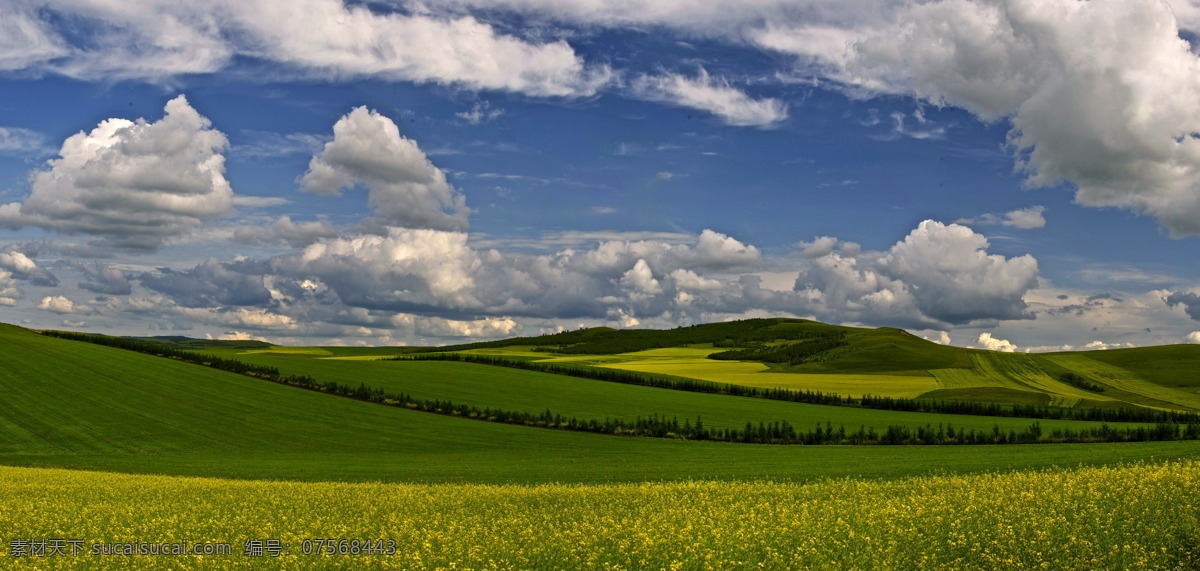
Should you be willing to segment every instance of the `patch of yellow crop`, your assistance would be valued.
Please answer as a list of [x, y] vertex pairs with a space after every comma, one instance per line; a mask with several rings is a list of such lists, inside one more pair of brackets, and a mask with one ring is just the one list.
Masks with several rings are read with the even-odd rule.
[[[722, 482], [515, 486], [306, 483], [241, 481], [0, 467], [0, 529], [6, 543], [1, 560], [12, 558], [13, 545], [52, 539], [78, 541], [84, 553], [10, 561], [5, 567], [116, 569], [138, 568], [471, 569], [783, 569], [816, 568], [865, 569], [1195, 569], [1200, 557], [1200, 461], [1177, 463], [980, 475], [927, 477], [888, 482], [841, 480], [810, 484]], [[234, 552], [224, 555], [92, 555], [91, 545], [166, 542], [228, 544]], [[279, 541], [281, 556], [247, 554], [248, 541]], [[332, 539], [335, 554], [304, 554], [318, 539]], [[363, 553], [363, 540], [383, 540], [384, 553]]]

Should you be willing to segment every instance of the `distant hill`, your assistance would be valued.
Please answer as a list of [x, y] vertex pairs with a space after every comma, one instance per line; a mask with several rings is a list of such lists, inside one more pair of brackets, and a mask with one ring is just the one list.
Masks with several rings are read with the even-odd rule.
[[[873, 375], [882, 382], [887, 375], [909, 379], [929, 378], [930, 389], [913, 389], [924, 398], [1070, 406], [1136, 406], [1180, 410], [1200, 410], [1200, 344], [1041, 354], [1007, 353], [940, 345], [895, 328], [862, 328], [831, 325], [804, 319], [766, 318], [680, 327], [668, 330], [592, 328], [538, 336], [420, 349], [410, 351], [525, 351], [521, 358], [532, 358], [530, 354], [593, 356], [621, 356], [603, 360], [604, 366], [679, 375], [681, 368], [664, 357], [655, 362], [635, 359], [638, 352], [670, 348], [710, 348], [703, 354], [712, 360], [764, 363], [771, 372], [789, 374], [778, 378], [778, 386], [805, 388], [805, 379], [813, 379], [815, 390], [831, 390], [830, 375], [856, 376]], [[690, 374], [710, 380], [724, 380], [720, 368], [699, 369], [692, 364]], [[894, 385], [859, 389], [884, 395], [896, 390]], [[755, 386], [773, 386], [767, 378], [756, 377]]]

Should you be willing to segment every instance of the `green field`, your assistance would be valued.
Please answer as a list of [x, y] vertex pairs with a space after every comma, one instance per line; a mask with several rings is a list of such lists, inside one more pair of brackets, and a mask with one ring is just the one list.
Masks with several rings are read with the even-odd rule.
[[[993, 426], [1021, 429], [1033, 421], [1023, 418], [938, 414], [863, 409], [724, 396], [622, 384], [530, 371], [468, 363], [429, 361], [384, 361], [356, 360], [349, 362], [335, 358], [312, 357], [303, 353], [236, 353], [239, 360], [278, 367], [284, 374], [309, 374], [320, 379], [352, 384], [363, 382], [393, 392], [403, 392], [420, 399], [447, 399], [454, 402], [537, 413], [547, 409], [576, 418], [618, 418], [627, 420], [664, 414], [694, 420], [698, 417], [708, 426], [738, 428], [750, 422], [786, 420], [801, 428], [827, 422], [852, 428], [871, 426], [883, 429], [890, 425], [915, 427], [942, 424], [989, 431]], [[1042, 419], [1041, 423], [1047, 430], [1096, 426], [1100, 423]], [[576, 362], [555, 358], [554, 362]]]
[[[868, 394], [878, 396], [984, 401], [1069, 407], [1109, 407], [1138, 406], [1167, 410], [1200, 411], [1200, 346], [1186, 345], [1039, 355], [994, 352], [939, 345], [892, 328], [869, 329], [833, 326], [804, 320], [777, 319], [696, 326], [666, 331], [657, 336], [600, 328], [563, 334], [445, 348], [467, 352], [562, 363], [573, 363], [760, 387], [816, 391], [857, 397]], [[842, 334], [842, 344], [798, 363], [780, 363], [751, 360], [715, 360], [707, 357], [736, 345], [778, 347], [804, 342], [803, 335]], [[1104, 388], [1103, 392], [1090, 391], [1060, 380], [1068, 371], [1080, 375], [1086, 381]], [[610, 346], [623, 350], [610, 353], [596, 352]], [[721, 347], [714, 347], [713, 338], [725, 341]], [[660, 347], [664, 343], [680, 343], [670, 347]]]
[[[626, 438], [507, 425], [429, 414], [350, 400], [128, 351], [40, 336], [13, 326], [0, 326], [0, 393], [8, 404], [0, 413], [0, 463], [25, 466], [57, 466], [146, 473], [305, 480], [463, 482], [592, 482], [691, 479], [768, 479], [802, 481], [841, 476], [896, 477], [942, 471], [967, 472], [1191, 456], [1195, 445], [1187, 442], [1135, 443], [1105, 447], [1084, 444], [938, 447], [766, 446]], [[713, 396], [737, 403], [752, 399]], [[410, 363], [384, 362], [377, 366], [406, 365]]]
[[[306, 558], [294, 552], [285, 559], [186, 557], [169, 562], [173, 568], [248, 566], [332, 568], [391, 567], [560, 568], [567, 564], [595, 568], [865, 567], [1031, 568], [1045, 561], [1057, 568], [1187, 568], [1195, 562], [1200, 528], [1195, 495], [1200, 447], [1193, 441], [955, 446], [760, 445], [626, 437], [495, 423], [365, 402], [121, 349], [44, 336], [0, 324], [0, 465], [2, 539], [73, 536], [91, 542], [282, 539], [294, 544], [309, 536], [394, 539], [408, 547], [397, 557]], [[697, 416], [714, 425], [787, 419], [795, 424], [897, 425], [1022, 426], [1030, 419], [915, 413], [806, 404], [646, 387], [468, 363], [375, 360], [405, 351], [397, 348], [300, 348], [194, 344], [205, 351], [345, 384], [361, 383], [426, 398], [533, 412], [548, 409], [577, 417]], [[1117, 365], [1078, 354], [1009, 357], [939, 351], [941, 368], [1013, 383], [1005, 386], [967, 385], [939, 390], [1070, 394], [1081, 389], [1056, 386], [1060, 371], [1074, 371], [1111, 387], [1113, 402], [1175, 403], [1191, 393], [1182, 374], [1139, 375], [1146, 363]], [[651, 348], [617, 355], [552, 353], [515, 346], [472, 348], [474, 352], [582, 364], [688, 361], [690, 366], [756, 365], [776, 372], [751, 373], [763, 377], [837, 376], [827, 364], [784, 366], [703, 359], [710, 347]], [[853, 371], [847, 376], [938, 380], [937, 372], [920, 375], [911, 353], [896, 371]], [[126, 567], [142, 559], [43, 560], [53, 566]], [[1046, 429], [1092, 423], [1040, 420]], [[1102, 402], [1095, 396], [1073, 402], [1078, 407]], [[88, 514], [64, 521], [62, 513]]]

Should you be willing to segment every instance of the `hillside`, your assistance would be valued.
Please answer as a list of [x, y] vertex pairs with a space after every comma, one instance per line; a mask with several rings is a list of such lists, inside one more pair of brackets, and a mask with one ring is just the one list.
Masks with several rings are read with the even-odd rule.
[[1191, 456], [1193, 442], [1109, 444], [924, 447], [890, 446], [761, 446], [618, 437], [498, 424], [383, 406], [290, 387], [181, 362], [81, 342], [50, 338], [14, 326], [0, 326], [0, 392], [7, 406], [0, 408], [0, 464], [31, 466], [53, 466], [134, 472], [306, 480], [464, 481], [507, 482], [656, 480], [661, 479], [756, 479], [797, 480], [854, 475], [888, 477], [944, 471], [959, 472]]
[[819, 391], [854, 396], [868, 395], [1073, 407], [1140, 407], [1186, 411], [1200, 409], [1200, 345], [1187, 345], [1046, 354], [1004, 353], [939, 345], [894, 328], [871, 329], [836, 326], [805, 320], [779, 318], [699, 325], [662, 331], [597, 328], [549, 335], [419, 350], [424, 351], [455, 351], [615, 368], [771, 388], [776, 387]]

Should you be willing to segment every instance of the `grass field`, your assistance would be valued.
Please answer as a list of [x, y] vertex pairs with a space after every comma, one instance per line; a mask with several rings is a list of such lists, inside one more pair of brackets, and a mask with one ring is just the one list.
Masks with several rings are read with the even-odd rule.
[[[0, 465], [0, 537], [10, 558], [12, 540], [77, 539], [85, 543], [229, 543], [231, 555], [149, 557], [89, 554], [24, 561], [29, 568], [466, 568], [723, 569], [750, 568], [1196, 568], [1200, 551], [1200, 449], [1195, 442], [962, 446], [805, 446], [757, 445], [623, 437], [500, 424], [367, 403], [129, 351], [41, 336], [14, 326], [0, 326]], [[815, 419], [847, 423], [938, 423], [955, 417], [799, 404], [634, 386], [464, 363], [375, 361], [400, 349], [250, 348], [225, 345], [211, 352], [278, 366], [283, 370], [353, 384], [359, 381], [430, 398], [578, 415], [701, 414], [709, 424], [781, 414], [800, 425]], [[396, 554], [303, 555], [304, 539], [395, 540]], [[288, 553], [279, 559], [245, 556], [246, 539], [279, 539]], [[698, 359], [699, 347], [639, 352], [642, 360]], [[520, 358], [627, 359], [623, 355], [563, 356], [510, 348]], [[1023, 423], [1028, 420], [961, 417], [963, 423]], [[1010, 361], [985, 362], [998, 372], [1013, 371]], [[1052, 367], [1083, 367], [1061, 359]]]
[[[923, 413], [862, 409], [786, 402], [680, 391], [615, 383], [487, 365], [439, 361], [347, 361], [334, 358], [308, 358], [303, 354], [236, 354], [247, 362], [276, 366], [286, 374], [309, 374], [320, 380], [332, 380], [352, 385], [361, 381], [391, 392], [402, 392], [421, 399], [447, 399], [453, 402], [538, 413], [547, 409], [568, 416], [599, 419], [618, 418], [627, 420], [664, 414], [694, 421], [698, 416], [710, 427], [741, 428], [748, 422], [786, 420], [798, 427], [809, 428], [818, 423], [829, 422], [852, 429], [862, 426], [872, 426], [883, 429], [890, 425], [914, 427], [940, 423], [988, 431], [994, 426], [1020, 429], [1030, 425], [1031, 419]], [[1095, 423], [1073, 421], [1041, 420], [1045, 429], [1099, 426]]]
[[[1093, 381], [1126, 394], [1142, 396], [1146, 404], [1154, 405], [1170, 404], [1181, 408], [1200, 409], [1200, 395], [1190, 393], [1152, 383], [1125, 369], [1104, 362], [1095, 358], [1090, 354], [1059, 354], [1042, 356], [1042, 358]], [[1194, 374], [1200, 375], [1200, 370]]]
[[[583, 486], [555, 484], [532, 486], [373, 484], [263, 482], [0, 468], [0, 527], [3, 539], [42, 538], [78, 539], [88, 550], [93, 543], [227, 543], [233, 554], [136, 556], [79, 554], [73, 557], [36, 558], [22, 563], [109, 569], [137, 567], [203, 568], [440, 569], [782, 569], [812, 568], [873, 569], [1191, 569], [1200, 563], [1200, 463], [1181, 463], [965, 476], [938, 476], [887, 482], [836, 480], [812, 484], [686, 482]], [[347, 541], [342, 555], [304, 554], [307, 539], [387, 540], [395, 553], [363, 553]], [[246, 541], [279, 539], [286, 552], [278, 558], [245, 555]]]
[[1103, 446], [1057, 445], [926, 447], [783, 446], [727, 444], [616, 437], [491, 423], [387, 407], [284, 386], [185, 363], [86, 343], [43, 337], [13, 326], [0, 326], [0, 393], [7, 405], [0, 409], [0, 464], [243, 478], [282, 478], [299, 480], [465, 482], [589, 482], [700, 479], [767, 479], [802, 481], [841, 476], [893, 478], [939, 471], [963, 472], [1190, 457], [1197, 451], [1193, 442], [1166, 442]]
[[[843, 335], [842, 344], [800, 364], [706, 359], [710, 353], [728, 350], [731, 339], [718, 349], [710, 343], [662, 347], [654, 344], [661, 339], [683, 340], [748, 334], [736, 324], [710, 324], [660, 332], [658, 338], [641, 332], [598, 329], [460, 348], [467, 352], [605, 367], [770, 388], [780, 387], [857, 396], [866, 394], [906, 398], [916, 397], [1082, 407], [1142, 406], [1170, 410], [1200, 410], [1200, 346], [1183, 345], [1057, 354], [1082, 367], [1079, 372], [1054, 360], [1057, 356], [994, 352], [939, 345], [893, 328], [869, 329], [831, 326], [804, 320], [763, 320], [751, 333], [758, 346], [776, 347], [789, 343], [787, 336], [796, 332]], [[1111, 390], [1096, 393], [1061, 381], [1061, 373], [1109, 375], [1115, 384], [1093, 379]], [[602, 346], [625, 347], [639, 344], [653, 348], [598, 354], [595, 349]], [[562, 335], [573, 335], [577, 344], [568, 343]], [[581, 347], [581, 354], [572, 354], [573, 347]], [[558, 351], [551, 354], [536, 348]]]

